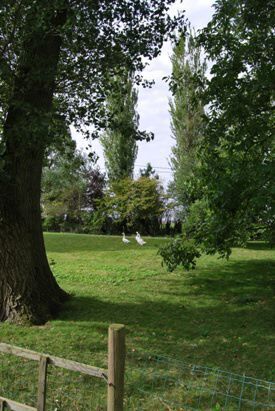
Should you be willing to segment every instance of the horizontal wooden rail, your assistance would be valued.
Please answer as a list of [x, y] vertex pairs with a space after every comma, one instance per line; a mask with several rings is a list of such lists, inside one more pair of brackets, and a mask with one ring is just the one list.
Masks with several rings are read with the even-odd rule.
[[[107, 377], [108, 371], [104, 369], [99, 368], [88, 365], [74, 361], [52, 356], [48, 354], [44, 354], [14, 346], [4, 343], [0, 343], [0, 352], [14, 355], [39, 362], [41, 357], [44, 356], [48, 358], [48, 363], [57, 367], [64, 368], [69, 370], [76, 371], [92, 376], [99, 378], [105, 379], [107, 382]], [[30, 410], [34, 410], [31, 407]]]
[[37, 411], [37, 408], [36, 408], [23, 404], [17, 402], [0, 396], [0, 410], [4, 409], [4, 406], [8, 406], [9, 408], [10, 409], [14, 411]]

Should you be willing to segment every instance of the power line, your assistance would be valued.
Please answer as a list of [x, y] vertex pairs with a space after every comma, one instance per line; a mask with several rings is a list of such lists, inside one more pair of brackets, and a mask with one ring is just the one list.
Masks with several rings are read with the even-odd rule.
[[[151, 165], [153, 170], [155, 170], [157, 174], [167, 174], [171, 175], [173, 172], [172, 168], [171, 167], [157, 166], [156, 167], [152, 165]], [[137, 173], [140, 171], [136, 169], [138, 168], [141, 168], [146, 169], [146, 168], [148, 164], [135, 164], [134, 169], [135, 167], [135, 173]], [[105, 172], [107, 171], [105, 167], [101, 167], [102, 171]]]
[[[155, 166], [151, 165], [153, 169], [160, 170], [167, 170], [172, 171], [171, 167]], [[136, 163], [135, 167], [141, 167], [146, 168], [148, 164], [145, 165], [137, 164]]]
[[166, 170], [156, 170], [157, 172], [157, 174], [172, 174], [172, 170], [168, 171], [170, 170], [164, 171]]

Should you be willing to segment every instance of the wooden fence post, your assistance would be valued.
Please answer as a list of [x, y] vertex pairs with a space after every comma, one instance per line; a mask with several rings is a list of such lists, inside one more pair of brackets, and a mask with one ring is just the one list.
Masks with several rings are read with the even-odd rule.
[[123, 411], [124, 380], [125, 358], [125, 326], [121, 324], [113, 324], [109, 326], [108, 341], [108, 392], [107, 407], [107, 411]]
[[38, 411], [45, 411], [46, 409], [46, 393], [47, 373], [48, 358], [42, 355], [40, 358], [39, 369], [38, 393], [37, 410]]

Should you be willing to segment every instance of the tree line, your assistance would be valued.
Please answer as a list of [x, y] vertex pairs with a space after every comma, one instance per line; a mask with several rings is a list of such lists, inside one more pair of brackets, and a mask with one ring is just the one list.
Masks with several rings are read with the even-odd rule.
[[180, 232], [180, 225], [169, 219], [169, 206], [167, 196], [159, 180], [150, 169], [150, 164], [147, 169], [141, 170], [138, 178], [133, 179], [131, 175], [125, 175], [121, 178], [109, 180], [106, 174], [92, 163], [86, 154], [76, 150], [74, 143], [65, 153], [50, 154], [43, 169], [41, 202], [43, 231], [71, 232], [95, 234], [114, 234], [121, 235], [122, 232], [131, 233], [138, 231], [147, 235], [165, 235]]

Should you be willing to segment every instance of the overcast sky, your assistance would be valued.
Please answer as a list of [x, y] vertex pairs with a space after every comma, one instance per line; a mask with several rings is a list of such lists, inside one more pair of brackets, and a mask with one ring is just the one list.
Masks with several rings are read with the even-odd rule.
[[[172, 53], [170, 44], [165, 44], [160, 56], [151, 62], [144, 72], [144, 77], [148, 79], [155, 79], [155, 85], [150, 89], [146, 89], [140, 88], [139, 93], [138, 108], [138, 112], [140, 116], [140, 129], [153, 132], [155, 136], [155, 140], [148, 143], [144, 142], [139, 142], [139, 147], [135, 170], [136, 174], [142, 166], [149, 162], [155, 167], [161, 178], [166, 185], [171, 176], [171, 171], [169, 171], [169, 157], [174, 141], [171, 136], [168, 102], [170, 95], [167, 85], [162, 79], [163, 77], [171, 74], [171, 66], [170, 57]], [[212, 5], [214, 0], [178, 0], [172, 8], [172, 13], [176, 13], [179, 10], [186, 10], [185, 15], [196, 29], [202, 28], [210, 21], [213, 11]], [[99, 157], [98, 164], [103, 171], [105, 169], [102, 149], [98, 141], [93, 141], [93, 148]], [[77, 142], [78, 148], [84, 148], [86, 144], [82, 136], [73, 131], [73, 137]]]

